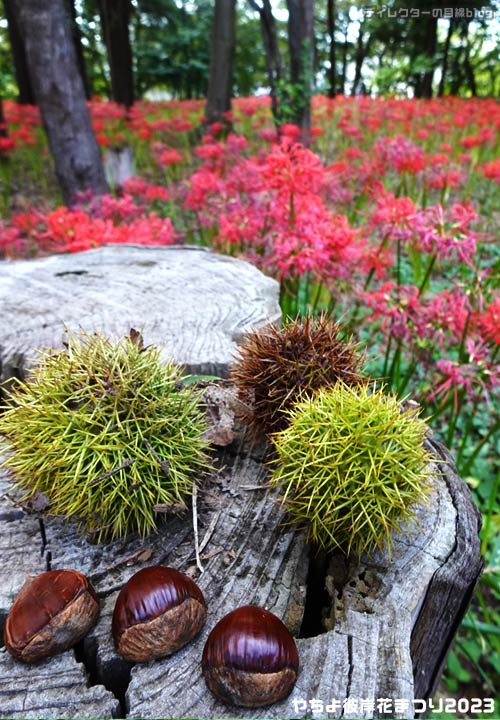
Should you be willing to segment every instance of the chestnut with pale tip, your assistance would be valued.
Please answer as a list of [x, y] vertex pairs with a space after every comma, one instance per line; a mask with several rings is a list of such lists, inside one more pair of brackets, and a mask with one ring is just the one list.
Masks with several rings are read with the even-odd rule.
[[206, 616], [206, 603], [201, 590], [193, 580], [183, 573], [173, 568], [164, 566], [152, 566], [140, 570], [127, 581], [117, 597], [112, 620], [112, 633], [116, 649], [125, 659], [135, 662], [145, 662], [169, 655], [180, 649], [195, 637], [203, 626]]
[[73, 569], [62, 569], [48, 571], [26, 581], [10, 609], [4, 628], [4, 638], [5, 646], [11, 655], [24, 662], [31, 663], [55, 655], [72, 647], [85, 636], [96, 623], [100, 612], [100, 604], [95, 591], [85, 575]]
[[205, 645], [202, 658], [202, 670], [208, 688], [217, 698], [225, 703], [247, 707], [259, 707], [269, 705], [285, 698], [292, 690], [297, 678], [299, 666], [298, 652], [293, 638], [281, 620], [270, 612], [257, 606], [247, 605], [234, 610], [220, 620], [210, 633]]

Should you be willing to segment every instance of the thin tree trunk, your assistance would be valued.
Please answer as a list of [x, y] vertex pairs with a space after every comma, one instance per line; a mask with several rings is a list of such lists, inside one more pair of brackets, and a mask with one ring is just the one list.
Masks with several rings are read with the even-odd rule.
[[291, 85], [301, 86], [301, 101], [295, 109], [296, 122], [301, 129], [301, 138], [303, 143], [307, 145], [310, 143], [311, 112], [311, 101], [313, 81], [313, 64], [314, 32], [313, 26], [314, 14], [314, 0], [286, 0], [289, 13], [288, 26], [288, 37], [290, 56], [290, 75]]
[[271, 104], [273, 116], [276, 122], [278, 115], [278, 84], [282, 77], [282, 68], [281, 55], [279, 49], [277, 34], [276, 23], [269, 0], [263, 0], [262, 7], [254, 0], [248, 0], [251, 7], [259, 14], [264, 45], [269, 85], [270, 85]]
[[81, 75], [85, 91], [86, 98], [89, 99], [92, 95], [92, 90], [90, 86], [89, 79], [86, 70], [82, 44], [82, 34], [78, 25], [74, 2], [74, 0], [68, 0], [68, 3], [70, 12], [72, 33], [75, 49], [78, 67]]
[[327, 0], [327, 32], [329, 40], [329, 60], [330, 66], [328, 74], [329, 84], [328, 97], [332, 98], [336, 96], [337, 92], [336, 88], [337, 84], [336, 67], [336, 53], [335, 30], [335, 14], [336, 16], [335, 0]]
[[1, 96], [0, 98], [0, 137], [7, 137], [8, 133], [7, 132], [7, 127], [4, 113], [3, 108], [3, 102]]
[[463, 80], [463, 75], [462, 68], [463, 64], [462, 53], [462, 48], [458, 48], [454, 55], [452, 71], [451, 75], [452, 79], [450, 89], [450, 95], [457, 95], [461, 87]]
[[92, 74], [91, 84], [95, 84], [96, 78], [98, 78], [98, 82], [104, 87], [104, 95], [111, 96], [111, 88], [106, 66], [106, 60], [100, 48], [96, 37], [94, 33], [90, 33], [88, 37], [89, 47], [89, 55], [93, 60], [93, 66], [90, 66]]
[[344, 35], [344, 41], [342, 49], [342, 63], [341, 84], [340, 91], [342, 95], [345, 95], [345, 90], [347, 70], [348, 52], [348, 43], [347, 28]]
[[469, 29], [469, 23], [466, 23], [464, 27], [463, 33], [465, 54], [464, 65], [464, 69], [467, 82], [469, 88], [473, 97], [477, 97], [477, 89], [475, 77], [474, 72], [472, 65], [470, 61], [470, 52]]
[[132, 53], [129, 34], [129, 23], [131, 12], [131, 5], [130, 0], [99, 0], [99, 4], [103, 34], [107, 51], [111, 77], [112, 97], [115, 102], [122, 104], [128, 109], [134, 103], [134, 96], [132, 62]]
[[96, 194], [102, 194], [108, 191], [98, 145], [93, 132], [85, 98], [83, 83], [78, 68], [66, 0], [15, 0], [17, 16], [22, 33], [31, 80], [55, 164], [56, 173], [66, 204], [72, 205], [77, 194], [89, 190]]
[[448, 31], [445, 42], [441, 72], [441, 76], [437, 93], [438, 97], [442, 97], [444, 94], [445, 83], [448, 67], [449, 57], [449, 53], [451, 41], [454, 29], [454, 23], [452, 17], [449, 21]]
[[421, 96], [425, 98], [431, 98], [433, 94], [432, 84], [433, 80], [437, 46], [437, 18], [431, 15], [428, 20], [427, 27], [427, 34], [425, 51], [431, 66], [424, 74], [421, 84]]
[[28, 68], [23, 40], [18, 23], [14, 6], [15, 0], [3, 0], [5, 13], [8, 25], [8, 33], [13, 59], [15, 75], [18, 88], [18, 92], [17, 103], [35, 105], [35, 100]]
[[355, 58], [355, 73], [351, 93], [352, 97], [356, 95], [361, 81], [362, 73], [362, 67], [364, 60], [369, 54], [372, 37], [369, 35], [365, 46], [364, 41], [364, 36], [363, 23], [361, 23], [359, 29]]
[[236, 0], [215, 0], [215, 5], [212, 32], [210, 70], [205, 115], [206, 123], [210, 125], [217, 122], [226, 123], [223, 115], [231, 109], [232, 83], [232, 74], [235, 43]]

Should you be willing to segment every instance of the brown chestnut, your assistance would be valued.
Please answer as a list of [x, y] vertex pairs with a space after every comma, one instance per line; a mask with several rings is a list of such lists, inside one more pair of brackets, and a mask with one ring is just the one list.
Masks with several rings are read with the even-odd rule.
[[211, 632], [205, 644], [202, 659], [202, 669], [207, 686], [216, 697], [226, 703], [248, 707], [257, 707], [269, 705], [284, 698], [291, 692], [297, 677], [299, 664], [298, 653], [294, 640], [281, 620], [270, 612], [259, 607], [249, 605], [238, 608], [221, 619]]
[[17, 659], [30, 663], [56, 654], [68, 649], [84, 637], [97, 621], [100, 610], [99, 600], [91, 584], [83, 573], [70, 569], [48, 571], [26, 581], [10, 609], [4, 629], [4, 640], [7, 650]]
[[131, 577], [121, 590], [116, 601], [112, 623], [112, 631], [116, 649], [127, 660], [143, 662], [162, 657], [174, 653], [190, 641], [201, 629], [205, 621], [206, 613], [206, 602], [200, 589], [193, 580], [183, 573], [170, 567], [160, 566], [151, 566], [141, 570]]

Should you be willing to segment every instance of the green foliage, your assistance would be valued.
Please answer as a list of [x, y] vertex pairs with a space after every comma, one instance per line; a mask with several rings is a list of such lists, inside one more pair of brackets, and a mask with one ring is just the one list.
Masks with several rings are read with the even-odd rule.
[[306, 110], [310, 105], [312, 93], [313, 81], [313, 74], [312, 51], [310, 41], [304, 40], [301, 54], [301, 73], [297, 82], [292, 82], [284, 80], [279, 81], [277, 89], [278, 95], [278, 117], [276, 118], [278, 125], [286, 123], [291, 123], [301, 125], [301, 120]]
[[39, 364], [26, 382], [19, 382], [0, 421], [0, 432], [7, 435], [11, 452], [3, 463], [14, 472], [18, 485], [26, 491], [24, 500], [45, 496], [50, 503], [50, 512], [71, 519], [76, 519], [99, 540], [123, 536], [132, 530], [144, 535], [156, 528], [155, 506], [160, 505], [178, 510], [185, 506], [185, 498], [190, 494], [194, 478], [206, 465], [204, 433], [206, 429], [204, 416], [197, 405], [198, 395], [195, 389], [182, 384], [180, 370], [174, 363], [161, 363], [160, 349], [153, 346], [144, 347], [139, 333], [133, 332], [116, 344], [98, 335], [70, 336], [65, 350], [41, 353]]
[[173, 97], [184, 98], [203, 97], [207, 91], [210, 57], [210, 43], [206, 40], [210, 36], [213, 12], [213, 2], [209, 0], [198, 0], [195, 7], [178, 6], [173, 0], [141, 0], [132, 22], [132, 32], [135, 63], [135, 80], [139, 96], [151, 90], [167, 90]]
[[5, 98], [16, 97], [16, 87], [13, 69], [13, 65], [11, 55], [11, 50], [7, 31], [6, 22], [0, 24], [0, 97]]
[[313, 398], [301, 401], [291, 413], [289, 427], [273, 436], [278, 458], [272, 470], [271, 484], [283, 491], [283, 501], [290, 520], [306, 530], [308, 540], [327, 550], [340, 549], [358, 556], [386, 546], [390, 554], [393, 533], [399, 534], [407, 530], [407, 523], [415, 519], [415, 505], [426, 501], [430, 492], [429, 473], [430, 456], [424, 446], [426, 424], [415, 409], [403, 409], [395, 396], [365, 384], [353, 387], [338, 382], [334, 387], [320, 390]]
[[305, 86], [303, 82], [293, 83], [283, 79], [278, 82], [277, 90], [278, 94], [278, 114], [277, 121], [279, 125], [287, 123], [297, 123], [303, 111], [307, 105], [307, 95]]
[[268, 81], [264, 50], [260, 27], [258, 19], [247, 17], [244, 13], [240, 13], [236, 27], [236, 43], [234, 59], [233, 80], [233, 95], [238, 96], [248, 96], [256, 92], [259, 87], [267, 87]]

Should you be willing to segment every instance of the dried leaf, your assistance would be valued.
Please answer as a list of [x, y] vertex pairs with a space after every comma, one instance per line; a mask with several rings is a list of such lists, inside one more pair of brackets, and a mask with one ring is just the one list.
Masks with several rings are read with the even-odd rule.
[[141, 332], [133, 328], [130, 328], [129, 337], [131, 342], [136, 345], [141, 352], [144, 348], [144, 342], [143, 337]]

